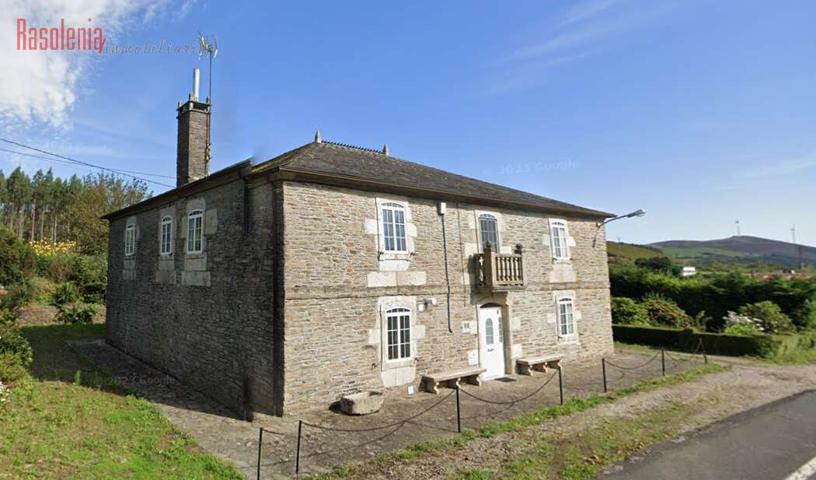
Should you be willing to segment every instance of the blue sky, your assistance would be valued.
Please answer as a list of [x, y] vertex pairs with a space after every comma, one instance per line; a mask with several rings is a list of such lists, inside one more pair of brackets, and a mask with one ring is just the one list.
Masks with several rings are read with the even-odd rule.
[[[180, 0], [88, 0], [79, 6], [68, 0], [6, 0], [0, 45], [0, 130], [4, 136], [94, 163], [170, 176], [175, 174], [176, 103], [189, 93], [192, 67], [207, 67], [192, 51], [198, 30], [218, 37], [220, 51], [214, 66], [214, 170], [252, 156], [262, 160], [310, 141], [317, 127], [327, 139], [378, 148], [386, 142], [395, 156], [590, 207], [621, 213], [643, 207], [648, 216], [610, 225], [608, 238], [641, 243], [672, 239], [709, 239], [732, 235], [739, 217], [743, 233], [790, 241], [793, 224], [802, 243], [816, 244], [816, 223], [812, 208], [816, 192], [816, 38], [813, 34], [816, 2], [607, 0], [486, 2], [227, 2]], [[88, 21], [105, 29], [108, 47], [191, 46], [175, 53], [17, 52], [13, 19], [22, 16], [39, 25]], [[60, 176], [83, 170], [0, 152], [0, 168], [7, 172], [19, 163], [29, 170], [51, 166]], [[166, 188], [152, 184], [155, 194]]]

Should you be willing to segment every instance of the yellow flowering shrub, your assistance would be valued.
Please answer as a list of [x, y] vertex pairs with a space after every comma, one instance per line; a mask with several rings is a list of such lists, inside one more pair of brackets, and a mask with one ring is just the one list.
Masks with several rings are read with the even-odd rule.
[[73, 252], [76, 250], [76, 241], [64, 241], [53, 243], [43, 240], [28, 242], [37, 257], [44, 257]]

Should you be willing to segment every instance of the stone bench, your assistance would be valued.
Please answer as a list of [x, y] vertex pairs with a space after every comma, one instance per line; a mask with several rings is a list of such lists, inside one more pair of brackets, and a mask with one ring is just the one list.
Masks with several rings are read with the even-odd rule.
[[441, 383], [451, 388], [458, 388], [462, 380], [469, 384], [480, 386], [482, 382], [481, 376], [486, 370], [482, 368], [471, 368], [462, 370], [448, 371], [426, 374], [422, 378], [422, 384], [425, 391], [437, 394], [439, 393], [438, 388]]
[[547, 372], [547, 368], [552, 368], [556, 369], [560, 368], [560, 362], [562, 358], [560, 355], [552, 355], [548, 356], [529, 358], [520, 358], [516, 360], [518, 373], [524, 375], [532, 375], [532, 371]]

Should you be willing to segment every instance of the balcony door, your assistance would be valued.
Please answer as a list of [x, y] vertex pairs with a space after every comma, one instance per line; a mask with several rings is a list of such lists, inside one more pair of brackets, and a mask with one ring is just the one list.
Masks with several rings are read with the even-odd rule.
[[501, 307], [493, 305], [487, 305], [479, 308], [479, 328], [480, 350], [480, 359], [481, 367], [487, 371], [483, 373], [483, 379], [490, 379], [500, 377], [505, 375], [505, 363], [503, 341]]

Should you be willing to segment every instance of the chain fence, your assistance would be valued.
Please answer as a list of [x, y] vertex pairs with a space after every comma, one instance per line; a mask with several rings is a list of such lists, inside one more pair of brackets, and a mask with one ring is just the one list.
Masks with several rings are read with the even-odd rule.
[[[352, 451], [355, 456], [372, 456], [381, 451], [382, 442], [392, 436], [399, 434], [401, 443], [427, 441], [429, 430], [438, 431], [434, 436], [455, 434], [463, 432], [463, 422], [476, 429], [484, 421], [506, 419], [514, 408], [552, 406], [564, 403], [564, 376], [562, 368], [558, 367], [535, 388], [518, 396], [504, 394], [502, 398], [490, 398], [457, 385], [451, 391], [415, 413], [380, 425], [356, 428], [299, 420], [297, 426], [297, 438], [285, 443], [293, 450], [294, 458], [288, 456], [269, 463], [263, 463], [265, 434], [284, 435], [264, 428], [259, 428], [257, 463], [257, 479], [261, 480], [262, 470], [275, 466], [278, 474], [287, 464], [297, 478], [312, 467], [320, 471], [321, 466], [344, 462]], [[633, 364], [627, 364], [602, 358], [603, 391], [607, 392], [622, 383], [627, 376], [634, 380], [689, 368], [696, 363], [707, 363], [707, 358], [701, 341], [696, 351], [690, 354], [670, 353], [662, 349], [644, 361]], [[586, 394], [588, 387], [597, 393], [599, 384], [585, 373], [581, 384], [574, 383], [572, 394]], [[554, 382], [557, 376], [558, 387], [557, 396], [553, 402], [554, 390], [548, 393], [550, 401], [543, 398], [546, 387]], [[587, 371], [591, 372], [591, 366], [586, 366]], [[469, 401], [464, 403], [462, 396]]]
[[607, 393], [613, 385], [617, 384], [627, 377], [635, 377], [639, 379], [652, 376], [659, 365], [661, 376], [690, 368], [694, 366], [708, 364], [708, 359], [702, 339], [700, 339], [695, 350], [690, 353], [675, 352], [671, 353], [662, 348], [644, 362], [632, 365], [623, 365], [605, 358], [601, 359], [603, 391]]

